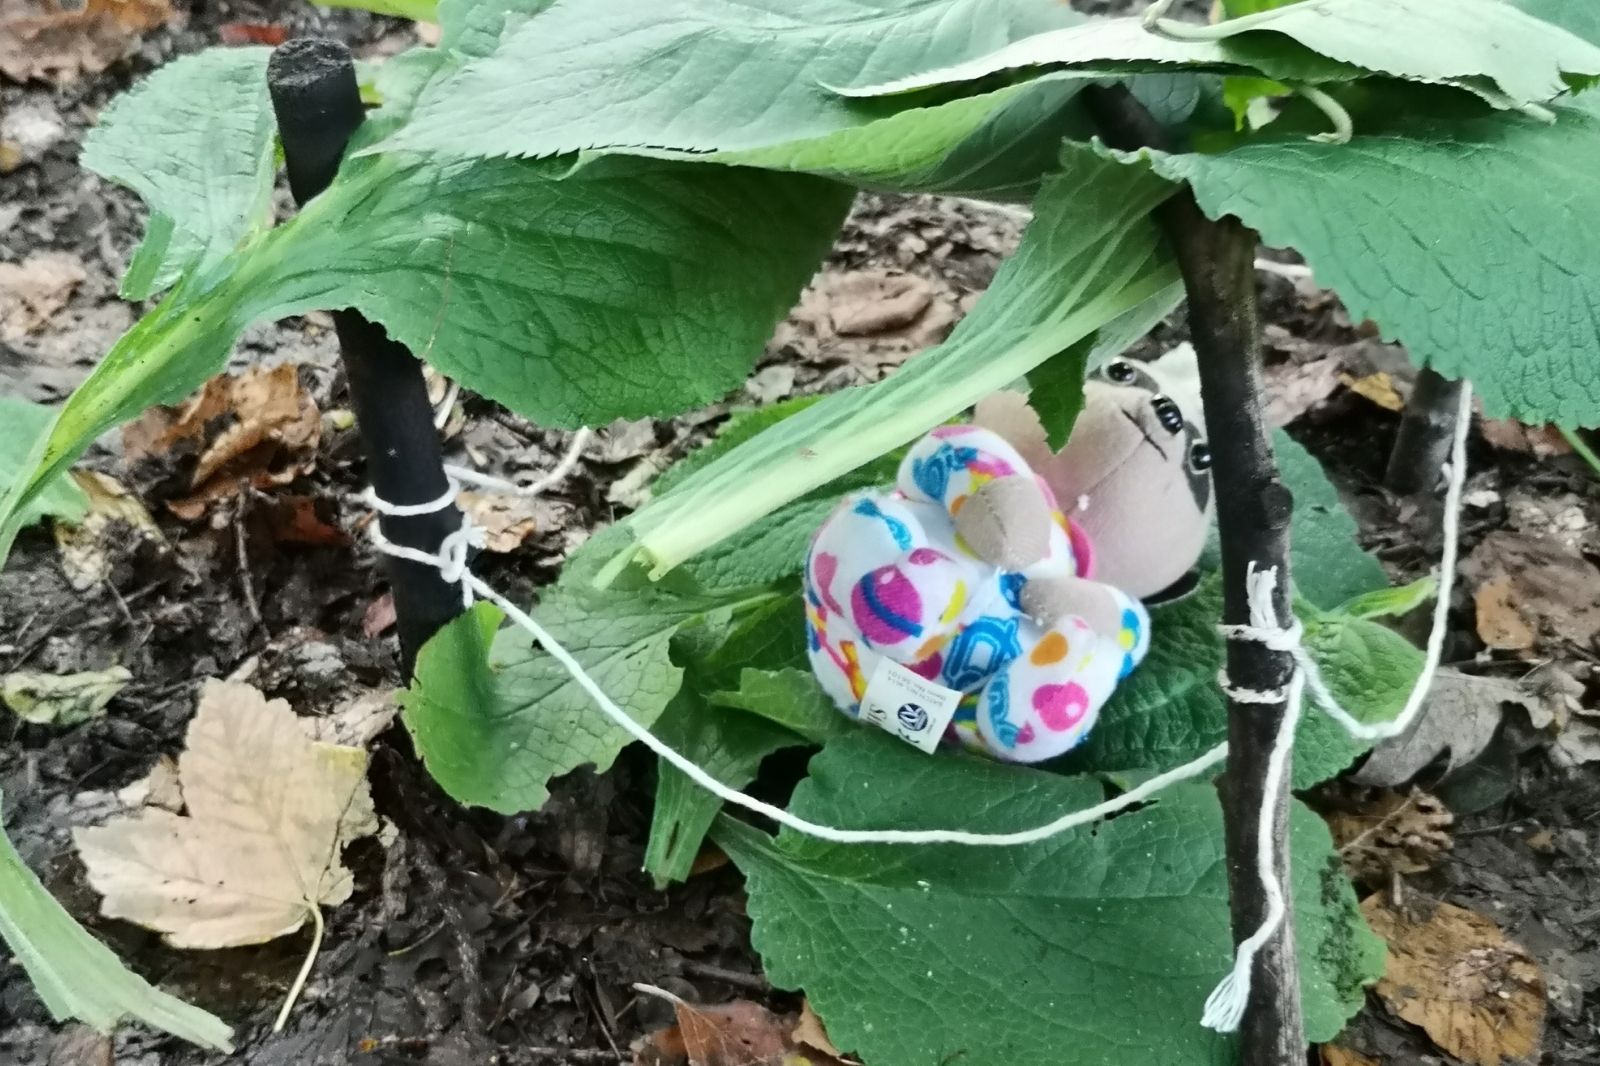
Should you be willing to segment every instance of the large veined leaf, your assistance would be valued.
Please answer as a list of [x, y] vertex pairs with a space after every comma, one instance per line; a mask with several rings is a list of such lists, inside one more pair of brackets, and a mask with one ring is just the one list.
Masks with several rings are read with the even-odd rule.
[[[1152, 609], [1152, 644], [1145, 661], [1117, 689], [1082, 745], [1063, 759], [1062, 766], [1077, 771], [1167, 770], [1192, 760], [1227, 739], [1227, 703], [1216, 682], [1225, 657], [1223, 641], [1216, 629], [1222, 610], [1220, 575], [1212, 574], [1188, 599]], [[1334, 612], [1324, 613], [1302, 600], [1295, 608], [1306, 628], [1305, 642], [1341, 704], [1361, 722], [1391, 720], [1403, 706], [1422, 664], [1421, 653], [1396, 633], [1375, 622]], [[1294, 788], [1305, 789], [1340, 773], [1368, 746], [1353, 740], [1337, 724], [1308, 704], [1297, 734], [1291, 779]]]
[[[541, 651], [519, 627], [497, 631], [503, 616], [493, 605], [481, 604], [441, 629], [421, 650], [411, 688], [401, 695], [404, 720], [431, 775], [458, 801], [507, 813], [537, 809], [547, 797], [547, 781], [588, 763], [603, 771], [631, 738], [602, 714], [561, 665]], [[558, 587], [550, 591], [533, 614], [579, 660], [599, 685], [641, 725], [651, 725], [679, 690], [683, 671], [671, 659], [670, 643], [681, 628], [712, 613], [729, 613], [765, 603], [772, 594], [754, 590], [737, 599], [664, 595], [652, 590], [607, 594]]]
[[1519, 8], [1534, 16], [1562, 27], [1592, 43], [1600, 44], [1600, 6], [1586, 0], [1510, 0]]
[[[783, 831], [776, 838], [729, 818], [718, 823], [713, 836], [746, 874], [753, 941], [775, 986], [803, 989], [840, 1048], [878, 1066], [916, 1066], [957, 1060], [967, 1066], [1099, 1066], [1160, 1061], [1165, 1066], [1217, 1066], [1237, 1060], [1236, 1041], [1199, 1026], [1204, 998], [1232, 962], [1220, 810], [1213, 787], [1200, 783], [1173, 788], [1137, 812], [1021, 848], [838, 846]], [[807, 818], [852, 827], [1015, 829], [1036, 825], [1105, 797], [1097, 781], [990, 763], [957, 754], [932, 759], [876, 731], [860, 731], [827, 745], [790, 807]], [[1324, 825], [1297, 803], [1291, 815], [1292, 878], [1307, 1036], [1318, 1041], [1332, 1038], [1363, 1001], [1362, 986], [1382, 973], [1383, 947], [1362, 922]]]
[[565, 178], [558, 164], [509, 160], [448, 162], [386, 159], [352, 166], [302, 213], [208, 273], [187, 278], [118, 343], [67, 403], [26, 478], [0, 503], [0, 560], [15, 533], [13, 509], [73, 460], [96, 436], [155, 402], [179, 398], [222, 367], [234, 339], [249, 322], [322, 308], [355, 307], [461, 383], [545, 424], [575, 424], [674, 412], [716, 398], [743, 378], [828, 247], [849, 202], [849, 191], [817, 178], [647, 160], [606, 160]]
[[187, 269], [205, 269], [234, 249], [253, 231], [267, 224], [275, 169], [275, 123], [268, 103], [265, 73], [269, 48], [217, 48], [175, 60], [111, 103], [85, 139], [80, 161], [84, 167], [137, 192], [151, 208], [147, 234], [135, 253], [123, 283], [123, 296], [140, 301], [168, 287]]
[[[1085, 149], [1071, 149], [1066, 172], [1047, 181], [1019, 251], [1003, 264], [991, 288], [943, 344], [917, 357], [886, 380], [870, 388], [834, 394], [768, 430], [692, 474], [628, 520], [639, 550], [658, 574], [671, 569], [784, 504], [911, 440], [1074, 344], [1091, 343], [1101, 354], [1122, 350], [1175, 305], [1179, 292], [1175, 268], [1147, 214], [1166, 194], [1152, 185], [1127, 182], [1089, 159]], [[601, 580], [614, 575], [632, 555], [623, 551]]]
[[[694, 761], [723, 784], [738, 788], [750, 783], [767, 754], [806, 742], [802, 737], [760, 716], [711, 705], [688, 687], [681, 690], [658, 721], [654, 732], [665, 742]], [[705, 836], [724, 803], [674, 768], [664, 763], [659, 768], [650, 835], [642, 866], [659, 887], [688, 878]]]
[[1282, 82], [1340, 82], [1371, 73], [1430, 83], [1456, 84], [1484, 94], [1499, 105], [1516, 107], [1549, 100], [1570, 88], [1569, 78], [1600, 74], [1600, 48], [1497, 0], [1458, 0], [1445, 6], [1430, 0], [1305, 0], [1218, 24], [1202, 32], [1206, 39], [1176, 39], [1146, 30], [1139, 19], [1113, 20], [1055, 30], [1006, 45], [985, 57], [892, 80], [832, 82], [853, 97], [881, 96], [985, 77], [1001, 71], [1022, 68], [1146, 70], [1159, 65], [1178, 65], [1234, 73], [1257, 74]]
[[114, 954], [74, 921], [23, 862], [8, 838], [0, 831], [0, 935], [27, 974], [51, 1014], [58, 1020], [76, 1019], [106, 1034], [124, 1019], [133, 1018], [195, 1044], [222, 1051], [231, 1051], [231, 1029], [217, 1018], [158, 989], [124, 967]]
[[699, 152], [749, 150], [820, 138], [885, 116], [897, 108], [862, 108], [827, 94], [819, 86], [893, 77], [982, 55], [1006, 43], [1076, 19], [1065, 6], [1048, 0], [678, 0], [667, 7], [614, 0], [556, 0], [507, 27], [492, 53], [424, 93], [414, 122], [396, 134], [391, 146], [471, 156], [547, 156], [595, 148], [641, 148]]
[[1600, 104], [1587, 93], [1560, 107], [1553, 127], [1520, 115], [1493, 114], [1453, 121], [1418, 117], [1365, 133], [1359, 122], [1354, 139], [1346, 145], [1316, 144], [1301, 139], [1248, 142], [1218, 154], [1141, 154], [1161, 175], [1190, 183], [1203, 210], [1213, 218], [1236, 214], [1270, 245], [1298, 249], [1321, 282], [1337, 290], [1354, 318], [1372, 318], [1418, 362], [1447, 376], [1471, 378], [1489, 412], [1531, 422], [1600, 423], [1600, 306], [1593, 279], [1600, 277], [1600, 245], [1586, 238], [1593, 220], [1600, 217], [1600, 183], [1590, 179], [1600, 167]]
[[1291, 532], [1291, 568], [1295, 591], [1320, 609], [1332, 610], [1354, 597], [1389, 587], [1388, 578], [1380, 563], [1357, 545], [1358, 526], [1340, 502], [1337, 490], [1323, 472], [1320, 464], [1306, 449], [1280, 430], [1274, 434], [1273, 447], [1282, 477], [1294, 495], [1294, 514]]

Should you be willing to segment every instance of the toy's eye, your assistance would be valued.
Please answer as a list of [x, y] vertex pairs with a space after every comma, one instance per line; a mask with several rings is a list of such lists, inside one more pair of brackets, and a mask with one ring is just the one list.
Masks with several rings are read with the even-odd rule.
[[1174, 401], [1163, 395], [1155, 395], [1151, 401], [1153, 410], [1161, 426], [1171, 433], [1180, 433], [1184, 427], [1184, 421], [1182, 413]]
[[1204, 441], [1196, 441], [1190, 446], [1188, 458], [1188, 462], [1190, 469], [1196, 472], [1202, 472], [1208, 470], [1212, 464], [1212, 456], [1208, 446]]
[[1137, 375], [1135, 369], [1127, 362], [1120, 360], [1116, 360], [1109, 363], [1105, 368], [1105, 374], [1113, 382], [1119, 384], [1129, 384], [1135, 381]]

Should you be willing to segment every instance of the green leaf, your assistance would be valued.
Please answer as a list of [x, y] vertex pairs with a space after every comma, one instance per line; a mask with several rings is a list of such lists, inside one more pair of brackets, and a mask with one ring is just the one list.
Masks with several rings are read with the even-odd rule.
[[433, 22], [438, 20], [439, 0], [318, 0], [326, 6], [365, 10], [378, 14], [415, 21]]
[[0, 832], [0, 934], [56, 1021], [75, 1019], [108, 1035], [123, 1018], [132, 1018], [197, 1045], [231, 1053], [231, 1029], [213, 1015], [157, 989], [123, 966], [113, 953], [76, 923], [27, 867], [7, 837]]
[[[680, 0], [666, 16], [651, 4], [554, 0], [507, 29], [492, 54], [468, 64], [458, 75], [430, 89], [419, 104], [416, 121], [397, 133], [390, 147], [467, 156], [549, 156], [596, 148], [670, 150], [699, 153], [759, 149], [817, 140], [886, 117], [899, 108], [862, 108], [818, 90], [819, 86], [894, 76], [975, 57], [1029, 34], [1078, 19], [1063, 5], [1043, 0]], [[963, 137], [981, 106], [957, 104], [924, 117], [934, 128], [953, 122]], [[829, 150], [823, 169], [836, 166], [843, 153]], [[900, 128], [899, 142], [930, 136]], [[904, 149], [903, 143], [885, 147], [886, 157]], [[882, 47], [886, 35], [893, 35], [895, 48]]]
[[315, 267], [282, 265], [289, 302], [296, 307], [353, 305], [450, 377], [542, 424], [572, 425], [674, 413], [718, 398], [746, 376], [770, 334], [823, 258], [851, 200], [848, 189], [810, 177], [637, 160], [602, 160], [563, 178], [565, 165], [499, 159], [446, 165], [384, 161], [367, 177], [316, 199], [296, 222], [277, 231], [282, 252]]
[[[508, 813], [537, 809], [547, 797], [547, 781], [588, 763], [603, 771], [631, 738], [600, 711], [560, 664], [540, 650], [519, 627], [496, 632], [503, 616], [493, 605], [481, 604], [446, 626], [421, 649], [411, 687], [400, 697], [405, 721], [432, 776], [458, 801]], [[679, 629], [711, 612], [747, 609], [770, 600], [772, 593], [750, 590], [738, 599], [667, 595], [653, 590], [600, 593], [558, 586], [548, 591], [533, 616], [575, 656], [601, 687], [640, 724], [650, 727], [679, 689], [683, 671], [671, 660], [670, 643]]]
[[106, 430], [157, 402], [174, 401], [221, 369], [235, 338], [252, 321], [324, 308], [355, 307], [454, 379], [544, 424], [577, 424], [672, 413], [715, 398], [742, 380], [826, 251], [850, 200], [848, 190], [811, 177], [640, 160], [609, 160], [564, 179], [559, 165], [503, 160], [447, 164], [388, 159], [351, 166], [298, 216], [211, 271], [189, 278], [123, 337], [68, 402], [32, 475], [0, 503], [0, 561], [14, 536], [13, 511]]
[[1353, 319], [1372, 318], [1418, 362], [1450, 378], [1471, 378], [1491, 415], [1572, 425], [1600, 423], [1600, 329], [1592, 279], [1600, 276], [1600, 245], [1584, 236], [1600, 211], [1600, 183], [1589, 179], [1600, 166], [1600, 104], [1587, 94], [1559, 107], [1553, 128], [1521, 115], [1496, 114], [1452, 122], [1426, 116], [1368, 128], [1358, 122], [1355, 138], [1344, 146], [1298, 140], [1250, 142], [1214, 155], [1144, 153], [1158, 173], [1190, 184], [1208, 216], [1237, 215], [1271, 246], [1297, 248], [1313, 268], [1319, 282], [1337, 289]]
[[1357, 595], [1337, 606], [1336, 613], [1364, 619], [1372, 619], [1403, 616], [1418, 608], [1434, 598], [1438, 590], [1438, 579], [1431, 575], [1403, 585], [1388, 587]]
[[1600, 75], [1600, 48], [1498, 0], [1456, 0], [1445, 7], [1431, 0], [1314, 0], [1280, 7], [1206, 27], [1189, 26], [1181, 39], [1145, 30], [1139, 18], [1108, 20], [1055, 30], [1005, 45], [987, 56], [894, 80], [829, 82], [851, 97], [879, 97], [987, 77], [1000, 72], [1025, 68], [1130, 73], [1174, 65], [1233, 74], [1257, 75], [1281, 82], [1318, 83], [1353, 80], [1366, 74], [1459, 86], [1506, 108], [1548, 101], [1568, 90], [1570, 77]]
[[[657, 575], [666, 572], [787, 503], [910, 441], [1068, 347], [1093, 336], [1097, 357], [1123, 349], [1175, 305], [1179, 289], [1175, 268], [1148, 216], [1167, 191], [1142, 183], [1132, 184], [1093, 161], [1087, 148], [1068, 151], [1068, 171], [1045, 184], [1021, 247], [1002, 266], [988, 292], [941, 346], [925, 353], [876, 386], [830, 395], [688, 476], [626, 521]], [[602, 575], [602, 581], [619, 571], [632, 553], [623, 552]]]
[[1320, 608], [1333, 609], [1357, 594], [1388, 589], [1388, 577], [1377, 560], [1358, 547], [1358, 526], [1342, 505], [1338, 493], [1314, 456], [1280, 429], [1273, 435], [1273, 446], [1282, 476], [1295, 497], [1291, 539], [1294, 562], [1291, 567], [1296, 592]]
[[[1060, 761], [1063, 768], [1076, 772], [1164, 771], [1193, 759], [1227, 739], [1227, 705], [1216, 680], [1225, 659], [1224, 644], [1216, 629], [1222, 610], [1220, 575], [1212, 574], [1185, 600], [1152, 609], [1152, 644], [1146, 659], [1117, 689], [1082, 745]], [[1394, 632], [1374, 622], [1337, 613], [1323, 613], [1304, 600], [1295, 607], [1306, 627], [1306, 645], [1341, 704], [1362, 722], [1391, 720], [1400, 710], [1421, 667], [1421, 653]], [[1341, 772], [1369, 745], [1350, 739], [1340, 726], [1315, 710], [1308, 699], [1297, 736], [1292, 768], [1292, 787], [1306, 789]]]
[[851, 720], [842, 715], [824, 691], [809, 668], [787, 667], [777, 670], [743, 669], [736, 689], [711, 692], [705, 697], [711, 704], [751, 713], [775, 723], [813, 743], [821, 743], [855, 728]]
[[1080, 343], [1055, 356], [1028, 374], [1029, 390], [1028, 395], [1029, 405], [1039, 417], [1046, 432], [1046, 442], [1051, 449], [1058, 451], [1064, 447], [1084, 403], [1084, 382], [1090, 345]]
[[[0, 396], [0, 498], [12, 488], [14, 475], [27, 469], [36, 445], [48, 432], [56, 417], [56, 409], [8, 396]], [[87, 496], [74, 480], [63, 474], [52, 479], [17, 515], [16, 523], [19, 528], [30, 525], [45, 517], [59, 518], [70, 523], [81, 520], [89, 508]]]
[[[666, 743], [695, 762], [722, 783], [739, 789], [753, 780], [764, 757], [776, 751], [805, 743], [805, 739], [760, 717], [711, 705], [687, 688], [678, 694], [657, 722], [654, 732]], [[665, 762], [660, 763], [654, 810], [643, 866], [658, 888], [687, 879], [706, 834], [724, 803]]]
[[[776, 839], [730, 818], [719, 822], [712, 835], [746, 874], [753, 941], [775, 986], [803, 990], [836, 1044], [875, 1066], [917, 1066], [957, 1060], [965, 1066], [1103, 1066], [1114, 1063], [1210, 1066], [1235, 1059], [1236, 1042], [1200, 1027], [1203, 1000], [1232, 962], [1220, 810], [1212, 786], [1195, 784], [1172, 788], [1138, 811], [1022, 848], [837, 846], [782, 832]], [[1039, 824], [1104, 798], [1098, 782], [954, 755], [930, 758], [873, 731], [860, 731], [825, 748], [790, 805], [801, 816], [847, 827], [954, 827], [1010, 831]], [[1295, 803], [1291, 817], [1292, 876], [1307, 1038], [1331, 1039], [1363, 1002], [1362, 986], [1382, 973], [1383, 946], [1364, 926], [1325, 827], [1316, 815]]]
[[1592, 43], [1600, 44], [1600, 7], [1589, 0], [1510, 0], [1519, 8], [1536, 17], [1562, 27]]
[[184, 271], [211, 267], [268, 222], [275, 168], [275, 125], [268, 100], [265, 70], [270, 48], [216, 48], [169, 62], [110, 105], [85, 139], [81, 166], [137, 192], [152, 209], [146, 239], [135, 252], [122, 286], [125, 299], [143, 300], [171, 285]]
[[1300, 0], [1220, 0], [1227, 18], [1238, 18], [1294, 3], [1300, 2]]

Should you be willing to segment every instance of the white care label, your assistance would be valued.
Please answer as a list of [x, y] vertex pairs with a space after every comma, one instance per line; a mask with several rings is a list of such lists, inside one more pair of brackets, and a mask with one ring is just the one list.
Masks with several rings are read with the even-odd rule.
[[883, 656], [876, 668], [861, 702], [861, 718], [876, 725], [926, 753], [933, 753], [953, 718], [963, 694], [941, 686], [920, 676], [903, 666]]

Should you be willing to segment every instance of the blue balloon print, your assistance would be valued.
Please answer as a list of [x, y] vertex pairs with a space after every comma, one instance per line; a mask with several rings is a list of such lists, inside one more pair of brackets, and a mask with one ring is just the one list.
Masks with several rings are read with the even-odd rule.
[[958, 447], [943, 442], [936, 451], [927, 457], [913, 461], [912, 476], [918, 487], [932, 499], [943, 502], [951, 475], [979, 458], [978, 451], [972, 447]]
[[905, 523], [883, 512], [871, 498], [863, 498], [858, 500], [853, 509], [854, 513], [867, 517], [882, 520], [887, 526], [898, 548], [903, 551], [910, 550], [913, 542], [912, 535]]

